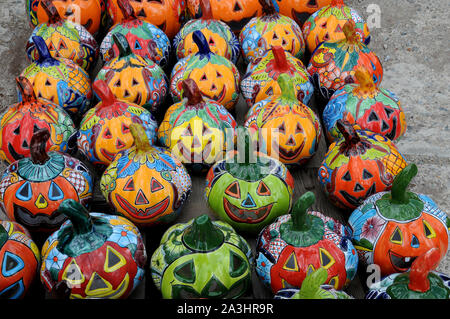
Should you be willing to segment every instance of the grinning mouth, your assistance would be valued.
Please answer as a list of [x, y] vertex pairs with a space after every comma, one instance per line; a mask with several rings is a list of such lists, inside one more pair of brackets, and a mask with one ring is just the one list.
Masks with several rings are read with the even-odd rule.
[[147, 219], [152, 218], [161, 214], [165, 212], [165, 211], [169, 205], [170, 200], [168, 196], [163, 200], [155, 205], [147, 208], [145, 210], [141, 209], [138, 209], [132, 205], [124, 198], [118, 194], [115, 194], [117, 202], [119, 203], [120, 207], [133, 217], [139, 219]]
[[215, 101], [220, 103], [221, 102], [224, 100], [226, 93], [226, 88], [224, 84], [223, 88], [219, 94], [211, 96], [206, 94], [202, 92], [203, 95]]
[[212, 149], [212, 140], [210, 139], [205, 146], [201, 152], [202, 153], [198, 153], [193, 151], [193, 147], [189, 150], [183, 143], [180, 139], [177, 143], [178, 150], [183, 157], [184, 159], [183, 163], [194, 163], [203, 162], [208, 158], [211, 153]]
[[14, 148], [11, 144], [12, 143], [8, 143], [8, 150], [11, 155], [12, 156], [14, 160], [19, 160], [25, 157], [25, 156], [16, 152]]
[[304, 147], [305, 143], [305, 138], [302, 143], [298, 148], [294, 149], [295, 150], [288, 151], [282, 147], [275, 141], [273, 143], [273, 147], [276, 149], [278, 149], [279, 155], [280, 158], [286, 160], [291, 161], [296, 159], [301, 153]]
[[50, 214], [46, 214], [40, 213], [34, 214], [27, 209], [18, 205], [14, 204], [14, 217], [17, 222], [25, 226], [30, 229], [34, 230], [41, 229], [54, 229], [61, 225], [67, 218], [64, 214], [61, 213], [56, 210]]
[[376, 190], [376, 187], [374, 182], [371, 187], [368, 190], [363, 196], [356, 197], [351, 195], [347, 192], [343, 190], [339, 191], [339, 192], [346, 201], [351, 205], [355, 207], [357, 207], [361, 205], [364, 201], [366, 197], [367, 198], [371, 195], [375, 194]]
[[411, 266], [414, 261], [417, 257], [411, 257], [413, 256], [406, 257], [402, 256], [391, 251], [389, 251], [389, 255], [390, 257], [391, 263], [395, 270], [399, 272], [404, 272], [408, 270]]
[[113, 159], [115, 155], [115, 154], [108, 151], [102, 148], [101, 147], [100, 152], [107, 160], [111, 162]]
[[223, 203], [225, 211], [229, 217], [233, 220], [237, 222], [246, 223], [258, 223], [264, 220], [270, 213], [273, 206], [273, 203], [265, 206], [258, 209], [247, 209], [239, 208], [230, 203], [225, 197]]

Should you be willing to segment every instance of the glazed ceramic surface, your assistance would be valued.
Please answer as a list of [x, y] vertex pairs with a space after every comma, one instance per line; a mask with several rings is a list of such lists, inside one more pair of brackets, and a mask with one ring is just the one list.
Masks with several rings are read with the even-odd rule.
[[182, 163], [173, 157], [168, 149], [151, 146], [141, 125], [133, 124], [130, 128], [135, 142], [134, 146], [117, 154], [102, 176], [100, 183], [100, 188], [105, 198], [116, 210], [120, 214], [131, 220], [140, 227], [171, 223], [179, 215], [191, 191], [191, 180]]
[[360, 127], [382, 135], [394, 141], [399, 139], [405, 133], [407, 125], [406, 124], [405, 114], [402, 108], [399, 100], [394, 93], [375, 85], [370, 74], [365, 68], [354, 73], [358, 83], [352, 84], [348, 84], [342, 87], [335, 92], [330, 99], [323, 112], [324, 129], [330, 142], [334, 141], [342, 136], [337, 128], [336, 123], [338, 119], [343, 119]]
[[241, 45], [242, 55], [247, 63], [252, 62], [266, 51], [275, 46], [279, 46], [300, 60], [305, 52], [305, 42], [300, 28], [294, 20], [277, 12], [271, 1], [259, 0], [263, 8], [263, 13], [261, 17], [252, 18], [244, 27], [240, 33], [239, 37], [239, 41]]
[[274, 2], [278, 8], [278, 11], [282, 14], [291, 18], [295, 20], [299, 26], [302, 26], [311, 15], [319, 10], [325, 6], [331, 4], [332, 0], [278, 0]]
[[295, 94], [298, 100], [305, 104], [309, 103], [314, 92], [314, 87], [312, 83], [309, 79], [309, 75], [301, 60], [294, 57], [288, 52], [284, 51], [281, 46], [276, 46], [264, 52], [261, 56], [252, 63], [249, 64], [240, 85], [242, 93], [249, 107], [267, 98], [281, 94], [281, 89], [277, 81], [281, 74], [287, 74], [293, 80], [295, 87]]
[[110, 89], [117, 98], [121, 100], [142, 106], [152, 112], [157, 111], [164, 101], [168, 90], [168, 80], [164, 72], [158, 64], [133, 53], [126, 37], [120, 33], [115, 33], [113, 36], [114, 41], [118, 46], [120, 52], [118, 56], [103, 66], [96, 76], [96, 80], [104, 80], [108, 85]]
[[156, 287], [161, 291], [163, 299], [195, 299], [200, 298], [213, 299], [234, 299], [243, 296], [251, 286], [251, 274], [252, 254], [250, 246], [241, 236], [236, 233], [230, 225], [221, 221], [213, 221], [206, 215], [202, 215], [184, 224], [177, 224], [171, 227], [164, 233], [160, 245], [153, 254], [150, 265], [152, 277]]
[[75, 299], [126, 299], [143, 280], [145, 272], [144, 268], [147, 258], [146, 252], [142, 238], [138, 228], [127, 219], [117, 216], [94, 212], [90, 213], [78, 203], [72, 200], [65, 200], [58, 210], [70, 218], [63, 225], [46, 240], [42, 248], [42, 266], [40, 272], [41, 281], [48, 291], [53, 292], [64, 282], [69, 291], [67, 298]]
[[[52, 57], [46, 43], [42, 37], [36, 36], [32, 38], [39, 56], [39, 59], [30, 64], [22, 73], [21, 75], [27, 78], [32, 84], [36, 96], [50, 101], [58, 105], [66, 111], [73, 117], [83, 114], [90, 106], [92, 95], [91, 82], [88, 74], [78, 65], [71, 60], [60, 57], [56, 58]], [[18, 98], [23, 98], [20, 94]]]
[[138, 55], [149, 60], [152, 60], [163, 68], [167, 67], [169, 62], [171, 47], [170, 41], [166, 34], [160, 29], [152, 24], [138, 18], [132, 6], [130, 5], [129, 0], [118, 0], [118, 4], [124, 17], [123, 21], [113, 26], [103, 40], [100, 47], [100, 52], [104, 62], [108, 62], [120, 55], [119, 47], [115, 43], [112, 36], [117, 33], [123, 34], [126, 38], [131, 50], [133, 54]]
[[450, 221], [446, 213], [441, 210], [428, 196], [407, 191], [407, 187], [410, 181], [417, 173], [417, 167], [414, 163], [405, 167], [395, 178], [391, 192], [381, 192], [371, 196], [350, 215], [349, 224], [353, 232], [352, 239], [361, 259], [364, 264], [378, 264], [383, 276], [407, 271], [416, 258], [425, 253], [431, 248], [436, 247], [440, 250], [440, 260], [445, 256], [448, 248], [448, 229], [450, 225]]
[[58, 152], [46, 152], [45, 147], [51, 133], [45, 128], [35, 132], [30, 142], [30, 157], [20, 159], [7, 167], [2, 176], [0, 183], [0, 205], [10, 220], [16, 221], [33, 231], [53, 231], [65, 221], [65, 217], [57, 212], [59, 205], [66, 199], [70, 198], [80, 202], [85, 206], [89, 204], [93, 190], [93, 182], [87, 167], [80, 160]]
[[295, 94], [293, 82], [287, 74], [281, 74], [278, 78], [278, 85], [280, 86], [282, 94], [278, 96], [272, 96], [255, 104], [248, 112], [246, 117], [245, 126], [251, 130], [259, 133], [259, 141], [264, 153], [277, 158], [284, 164], [292, 164], [301, 165], [308, 161], [316, 152], [321, 136], [321, 130], [318, 116], [308, 107], [298, 100]]
[[17, 103], [7, 108], [0, 117], [0, 159], [9, 163], [30, 156], [30, 143], [34, 132], [40, 129], [46, 128], [51, 133], [49, 139], [46, 144], [46, 151], [52, 151], [71, 152], [75, 148], [76, 132], [75, 126], [69, 115], [57, 105], [45, 100], [37, 99], [30, 82], [24, 77], [19, 76], [16, 80], [19, 92], [22, 97], [22, 102]]
[[156, 142], [157, 124], [156, 120], [152, 114], [141, 106], [127, 102], [122, 101], [117, 99], [104, 81], [100, 80], [94, 82], [94, 89], [102, 101], [87, 112], [81, 122], [78, 134], [78, 148], [88, 159], [92, 163], [103, 167], [109, 165], [117, 153], [126, 149], [132, 146], [134, 141], [130, 131], [130, 125], [133, 123], [138, 123], [143, 126], [145, 134], [152, 143]]
[[357, 253], [351, 242], [344, 226], [331, 218], [325, 216], [319, 212], [307, 212], [308, 208], [315, 202], [315, 196], [311, 191], [303, 195], [295, 204], [292, 212], [277, 218], [275, 222], [263, 229], [257, 239], [255, 269], [257, 274], [264, 284], [275, 294], [285, 288], [300, 288], [307, 275], [322, 267], [326, 269], [327, 273], [324, 283], [332, 286], [339, 291], [352, 280], [356, 274], [358, 259]]
[[27, 43], [26, 49], [28, 57], [32, 61], [39, 59], [39, 54], [32, 39], [35, 36], [39, 36], [44, 39], [50, 52], [53, 57], [63, 57], [71, 60], [87, 71], [91, 69], [95, 63], [98, 56], [99, 50], [98, 45], [95, 39], [83, 26], [68, 20], [62, 18], [53, 4], [51, 0], [42, 0], [42, 4], [49, 17], [49, 21], [39, 24], [34, 30]]
[[240, 80], [240, 75], [238, 70], [234, 64], [229, 60], [221, 56], [211, 52], [207, 40], [203, 34], [198, 30], [193, 33], [193, 40], [199, 48], [199, 52], [182, 59], [177, 62], [174, 67], [171, 74], [170, 92], [174, 102], [179, 102], [183, 96], [182, 81], [188, 78], [193, 79], [196, 83], [203, 95], [221, 104], [228, 110], [232, 110], [237, 102], [239, 97], [240, 90], [239, 86]]
[[10, 221], [0, 221], [0, 299], [20, 299], [24, 297], [38, 272], [40, 261], [40, 255], [38, 247], [31, 238], [27, 230], [18, 223]]
[[385, 137], [367, 130], [355, 129], [350, 123], [339, 120], [337, 126], [344, 137], [331, 144], [318, 171], [319, 182], [331, 203], [340, 208], [350, 210], [354, 209], [363, 203], [370, 195], [390, 189], [395, 176], [408, 164], [396, 146], [392, 141]]

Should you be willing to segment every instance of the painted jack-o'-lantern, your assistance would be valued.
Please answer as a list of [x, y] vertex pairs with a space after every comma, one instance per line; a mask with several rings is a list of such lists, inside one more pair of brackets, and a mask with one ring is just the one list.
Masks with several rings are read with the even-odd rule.
[[46, 152], [45, 147], [51, 133], [46, 129], [42, 129], [33, 134], [30, 144], [30, 157], [24, 158], [9, 165], [4, 173], [0, 182], [0, 205], [6, 213], [10, 220], [16, 221], [33, 231], [53, 231], [64, 222], [66, 216], [58, 214], [57, 210], [60, 204], [66, 199], [71, 198], [87, 206], [92, 195], [93, 185], [91, 177], [87, 167], [76, 158], [57, 152]]
[[200, 0], [200, 4], [203, 13], [201, 18], [188, 21], [177, 34], [174, 39], [174, 47], [176, 51], [176, 55], [178, 59], [184, 58], [191, 54], [194, 54], [198, 52], [198, 48], [193, 39], [193, 32], [197, 30], [203, 33], [203, 34], [208, 41], [209, 47], [212, 52], [226, 58], [236, 64], [240, 53], [240, 48], [239, 41], [228, 25], [221, 21], [213, 18], [209, 0]]
[[164, 102], [168, 89], [168, 81], [166, 75], [159, 65], [151, 60], [146, 59], [133, 53], [129, 44], [125, 36], [120, 33], [116, 33], [112, 36], [119, 49], [119, 56], [115, 58], [108, 63], [98, 72], [96, 80], [103, 80], [106, 82], [113, 93], [118, 99], [142, 106], [148, 110], [154, 112]]
[[434, 271], [441, 261], [439, 248], [433, 248], [424, 254], [418, 257], [413, 262], [410, 269], [407, 273], [395, 273], [388, 276], [370, 286], [365, 299], [450, 299], [450, 278], [448, 275]]
[[297, 58], [301, 59], [305, 51], [305, 42], [300, 28], [295, 21], [288, 17], [279, 14], [271, 1], [259, 0], [263, 8], [263, 13], [261, 17], [256, 17], [250, 20], [241, 31], [239, 37], [239, 41], [241, 45], [242, 55], [247, 63], [252, 62], [266, 51], [275, 46], [279, 46]]
[[325, 193], [331, 202], [336, 206], [343, 209], [355, 209], [366, 199], [371, 195], [390, 189], [395, 176], [408, 164], [393, 142], [389, 139], [381, 135], [367, 130], [355, 129], [352, 124], [338, 119], [337, 126], [343, 137], [331, 144], [318, 171], [318, 175], [319, 181]]
[[141, 106], [118, 100], [113, 94], [105, 82], [100, 79], [94, 83], [94, 89], [97, 95], [100, 96], [101, 102], [87, 112], [81, 122], [78, 137], [78, 148], [93, 164], [102, 166], [110, 164], [116, 154], [132, 146], [134, 141], [130, 131], [130, 125], [133, 123], [138, 123], [142, 125], [146, 135], [153, 144], [156, 140], [157, 124], [156, 120], [152, 114]]
[[31, 238], [27, 230], [17, 223], [9, 221], [0, 221], [0, 299], [20, 299], [24, 297], [38, 272], [40, 261], [40, 256], [39, 249]]
[[[106, 0], [51, 0], [62, 18], [81, 24], [86, 29], [93, 35], [96, 35], [100, 30], [100, 28], [106, 24], [105, 16], [106, 8]], [[26, 8], [31, 26], [36, 26], [49, 20], [49, 18], [44, 8], [43, 1], [41, 0], [26, 0]]]
[[273, 2], [276, 3], [278, 7], [278, 11], [282, 14], [292, 18], [296, 21], [299, 26], [302, 26], [311, 15], [319, 10], [325, 6], [330, 5], [333, 0], [278, 0]]
[[134, 146], [117, 154], [102, 176], [100, 183], [100, 188], [106, 200], [120, 214], [131, 220], [137, 225], [141, 227], [168, 223], [173, 221], [179, 214], [190, 193], [191, 187], [191, 179], [181, 162], [174, 158], [167, 149], [151, 146], [142, 126], [134, 123], [130, 127], [131, 133], [134, 139]]
[[377, 264], [383, 276], [399, 272], [405, 272], [410, 268], [413, 261], [433, 247], [440, 248], [440, 260], [446, 255], [448, 244], [448, 229], [450, 225], [450, 220], [447, 216], [428, 196], [407, 191], [408, 184], [417, 173], [417, 168], [416, 164], [410, 164], [399, 173], [394, 180], [391, 192], [380, 192], [370, 197], [350, 215], [349, 224], [353, 232], [352, 239], [362, 261], [366, 264]]
[[341, 136], [337, 128], [336, 123], [338, 119], [343, 119], [348, 122], [357, 124], [360, 127], [385, 136], [392, 140], [396, 140], [403, 135], [406, 129], [405, 115], [401, 107], [399, 99], [392, 93], [375, 85], [369, 72], [365, 69], [355, 71], [355, 76], [357, 80], [357, 84], [348, 84], [335, 92], [326, 106], [323, 112], [323, 119], [328, 139], [332, 142]]
[[289, 212], [292, 205], [292, 194], [294, 187], [294, 180], [285, 166], [279, 161], [260, 153], [252, 152], [253, 148], [248, 133], [237, 130], [237, 152], [231, 152], [226, 159], [216, 163], [209, 171], [206, 178], [207, 182], [205, 193], [209, 206], [220, 219], [230, 224], [234, 229], [251, 233], [257, 233], [277, 217]]
[[[233, 31], [237, 35], [248, 22], [254, 17], [261, 16], [262, 12], [262, 7], [258, 0], [209, 0], [213, 18], [225, 22]], [[198, 0], [187, 0], [187, 8], [188, 12], [191, 17], [198, 18], [202, 16], [202, 9]]]
[[68, 199], [60, 205], [59, 211], [70, 218], [46, 240], [42, 248], [42, 264], [40, 272], [41, 281], [48, 291], [52, 292], [63, 283], [67, 289], [67, 297], [74, 299], [126, 299], [140, 283], [144, 277], [145, 270], [144, 268], [147, 258], [145, 247], [139, 229], [126, 219], [119, 216], [94, 212], [90, 213], [78, 202]]
[[376, 54], [372, 51], [364, 44], [360, 42], [352, 21], [350, 21], [343, 26], [344, 39], [336, 41], [328, 41], [319, 45], [313, 54], [307, 69], [315, 86], [317, 92], [322, 97], [327, 100], [331, 97], [336, 90], [347, 84], [356, 82], [355, 73], [356, 69], [362, 67], [369, 71], [376, 86], [380, 85], [383, 75], [383, 69], [380, 61]]
[[89, 71], [96, 61], [98, 54], [98, 45], [94, 37], [82, 26], [69, 20], [61, 18], [56, 8], [50, 0], [42, 0], [42, 5], [49, 17], [49, 20], [39, 25], [34, 29], [26, 47], [28, 58], [33, 61], [39, 59], [39, 55], [34, 43], [32, 40], [33, 36], [39, 36], [44, 39], [50, 52], [53, 57], [61, 57], [69, 59], [73, 61], [85, 70]]
[[32, 84], [35, 93], [38, 98], [43, 98], [57, 104], [70, 114], [74, 118], [85, 112], [90, 106], [90, 101], [92, 97], [91, 81], [88, 74], [81, 67], [71, 60], [60, 57], [53, 58], [43, 38], [35, 35], [32, 39], [39, 56], [38, 60], [34, 61], [23, 71], [21, 75], [27, 78]]
[[[171, 40], [179, 30], [185, 19], [185, 12], [186, 4], [185, 0], [128, 0], [133, 8], [136, 15], [139, 19], [146, 21], [156, 26], [163, 31]], [[126, 18], [120, 9], [118, 4], [118, 0], [107, 0], [108, 12], [113, 21], [113, 25], [121, 22]]]
[[308, 104], [314, 92], [314, 87], [309, 79], [309, 75], [301, 60], [294, 57], [289, 53], [285, 51], [279, 46], [275, 46], [270, 49], [252, 63], [248, 65], [246, 72], [241, 82], [240, 87], [248, 106], [251, 107], [256, 103], [261, 101], [269, 97], [281, 94], [281, 89], [277, 81], [280, 74], [287, 73], [294, 83], [295, 94], [298, 100], [304, 104]]
[[354, 23], [358, 41], [368, 45], [370, 41], [370, 33], [367, 25], [356, 10], [345, 5], [343, 0], [332, 0], [330, 5], [324, 7], [310, 16], [307, 21], [303, 24], [302, 31], [307, 44], [308, 48], [311, 53], [323, 42], [333, 42], [341, 40], [345, 38], [343, 30], [344, 25], [349, 21]]
[[57, 105], [45, 100], [36, 98], [30, 82], [24, 77], [19, 76], [16, 80], [18, 88], [22, 97], [22, 102], [10, 106], [0, 117], [0, 159], [10, 163], [23, 158], [30, 156], [30, 142], [34, 133], [40, 129], [46, 128], [50, 133], [50, 138], [46, 144], [46, 150], [51, 151], [72, 152], [76, 146], [76, 129], [74, 124], [69, 115]]
[[270, 287], [274, 294], [284, 288], [300, 288], [305, 277], [321, 267], [327, 269], [327, 277], [325, 283], [332, 286], [336, 289], [340, 290], [352, 280], [356, 274], [358, 259], [356, 250], [353, 246], [343, 225], [329, 217], [324, 216], [319, 212], [306, 212], [316, 199], [313, 192], [307, 192], [295, 203], [291, 214], [280, 216], [275, 222], [263, 229], [258, 238], [256, 250], [256, 264], [255, 269], [257, 274], [266, 286]]
[[178, 103], [183, 95], [182, 81], [189, 78], [194, 80], [204, 96], [216, 101], [223, 105], [228, 110], [232, 110], [237, 102], [239, 97], [240, 90], [239, 86], [240, 78], [239, 72], [235, 65], [229, 60], [212, 52], [209, 48], [209, 43], [201, 31], [197, 30], [193, 32], [193, 39], [200, 51], [195, 54], [191, 55], [178, 61], [175, 65], [171, 75], [170, 92], [174, 101]]
[[100, 47], [100, 52], [104, 62], [108, 62], [116, 57], [120, 54], [119, 48], [113, 39], [113, 34], [119, 33], [124, 35], [130, 45], [131, 51], [136, 55], [152, 60], [163, 68], [168, 65], [171, 46], [170, 41], [166, 34], [160, 29], [152, 24], [143, 20], [138, 19], [134, 10], [128, 0], [118, 0], [118, 5], [124, 16], [123, 21], [113, 26], [103, 40]]
[[277, 81], [282, 93], [280, 96], [272, 96], [255, 104], [249, 111], [246, 117], [245, 126], [259, 133], [260, 145], [265, 148], [262, 152], [277, 158], [285, 164], [295, 164], [299, 165], [303, 164], [311, 158], [316, 152], [321, 136], [321, 130], [318, 116], [309, 107], [298, 101], [295, 95], [293, 82], [288, 75], [283, 73], [279, 76]]
[[164, 299], [196, 299], [200, 298], [213, 299], [235, 299], [244, 295], [251, 284], [251, 275], [252, 253], [249, 244], [229, 225], [220, 221], [212, 221], [208, 216], [204, 214], [183, 224], [177, 224], [168, 229], [164, 234], [159, 247], [155, 251], [151, 259], [151, 272], [154, 283], [161, 292]]
[[227, 134], [233, 135], [237, 125], [235, 120], [231, 114], [219, 103], [207, 98], [202, 97], [201, 93], [194, 80], [190, 79], [183, 80], [183, 93], [186, 98], [182, 101], [171, 106], [167, 111], [158, 131], [158, 138], [161, 144], [169, 148], [174, 156], [176, 156], [183, 164], [187, 165], [195, 171], [203, 170], [213, 164], [218, 160], [222, 159], [227, 148]]
[[325, 281], [326, 281], [328, 276], [327, 271], [325, 268], [322, 267], [307, 275], [303, 281], [300, 289], [298, 288], [284, 288], [278, 291], [274, 298], [275, 299], [355, 299], [343, 291], [337, 290], [331, 285], [324, 285]]

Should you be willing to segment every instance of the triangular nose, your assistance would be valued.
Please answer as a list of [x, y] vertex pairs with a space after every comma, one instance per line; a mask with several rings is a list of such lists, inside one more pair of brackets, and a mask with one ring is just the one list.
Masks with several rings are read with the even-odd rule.
[[411, 246], [414, 248], [418, 248], [420, 245], [420, 243], [418, 239], [414, 234], [411, 241]]
[[247, 196], [245, 200], [243, 201], [241, 205], [246, 208], [252, 208], [256, 207], [256, 205], [253, 199], [250, 194], [247, 194]]
[[45, 209], [48, 205], [48, 203], [44, 196], [41, 194], [39, 194], [35, 202], [35, 206], [39, 209]]
[[292, 135], [288, 138], [288, 141], [286, 143], [287, 146], [296, 146], [296, 144], [295, 140]]

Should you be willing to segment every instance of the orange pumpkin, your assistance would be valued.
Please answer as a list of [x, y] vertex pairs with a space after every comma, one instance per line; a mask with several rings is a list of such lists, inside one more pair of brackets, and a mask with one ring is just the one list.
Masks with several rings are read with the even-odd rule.
[[321, 9], [321, 8], [330, 4], [333, 0], [277, 0], [276, 2], [279, 8], [279, 13], [293, 18], [301, 27], [307, 19], [314, 13]]
[[[130, 3], [133, 8], [137, 18], [149, 22], [163, 30], [170, 39], [173, 39], [179, 30], [184, 21], [185, 15], [184, 17], [186, 5], [185, 0], [129, 0]], [[122, 22], [124, 18], [123, 14], [118, 5], [117, 0], [108, 0], [108, 12], [113, 21], [113, 25]]]

